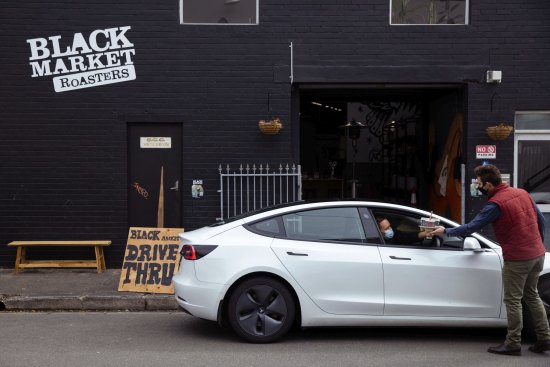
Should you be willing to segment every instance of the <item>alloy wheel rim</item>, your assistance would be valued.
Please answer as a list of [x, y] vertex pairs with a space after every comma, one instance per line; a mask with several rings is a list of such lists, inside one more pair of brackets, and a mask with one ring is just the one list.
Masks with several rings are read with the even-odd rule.
[[277, 290], [270, 286], [264, 285], [256, 285], [249, 288], [239, 296], [236, 305], [236, 314], [239, 326], [246, 332], [252, 335], [259, 336], [269, 336], [275, 334], [283, 327], [287, 314], [287, 304], [283, 297]]

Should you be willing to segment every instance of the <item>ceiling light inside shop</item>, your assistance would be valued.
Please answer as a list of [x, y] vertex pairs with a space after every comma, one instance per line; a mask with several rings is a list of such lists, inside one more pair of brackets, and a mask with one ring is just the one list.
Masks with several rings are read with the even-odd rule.
[[325, 108], [334, 110], [340, 112], [342, 112], [342, 109], [335, 107], [327, 105], [323, 105], [322, 103], [316, 102], [311, 102], [311, 104], [321, 107], [325, 107]]

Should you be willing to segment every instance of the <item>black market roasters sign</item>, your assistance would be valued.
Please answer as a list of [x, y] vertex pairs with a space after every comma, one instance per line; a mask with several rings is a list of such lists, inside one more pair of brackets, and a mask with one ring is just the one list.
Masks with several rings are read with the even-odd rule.
[[132, 28], [128, 26], [111, 28], [94, 30], [88, 36], [81, 33], [75, 33], [71, 39], [66, 39], [59, 35], [51, 36], [47, 38], [38, 38], [28, 39], [27, 42], [30, 46], [31, 55], [29, 59], [32, 70], [32, 78], [55, 75], [53, 79], [54, 88], [55, 92], [61, 92], [135, 80], [136, 76], [133, 60], [135, 53], [134, 44], [127, 38], [127, 32]]

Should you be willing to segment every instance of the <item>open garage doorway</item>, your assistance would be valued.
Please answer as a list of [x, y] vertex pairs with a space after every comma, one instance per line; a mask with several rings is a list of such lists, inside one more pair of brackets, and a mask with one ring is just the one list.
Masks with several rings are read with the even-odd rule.
[[355, 198], [390, 202], [421, 207], [452, 218], [460, 223], [462, 214], [460, 163], [464, 163], [462, 158], [462, 146], [465, 125], [466, 86], [458, 85], [393, 85], [373, 86], [299, 85], [300, 113], [300, 162], [303, 174], [303, 197], [307, 200], [319, 200], [337, 198]]

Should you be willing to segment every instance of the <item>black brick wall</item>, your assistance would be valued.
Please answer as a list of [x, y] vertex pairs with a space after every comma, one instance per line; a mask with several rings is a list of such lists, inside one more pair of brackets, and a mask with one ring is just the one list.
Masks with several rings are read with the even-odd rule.
[[[184, 180], [206, 179], [206, 198], [199, 202], [184, 198], [184, 228], [191, 229], [211, 222], [218, 215], [217, 168], [219, 163], [298, 162], [296, 136], [299, 127], [290, 125], [298, 112], [291, 108], [291, 94], [303, 83], [467, 83], [468, 101], [466, 156], [470, 173], [476, 162], [474, 145], [490, 143], [483, 129], [500, 121], [512, 123], [515, 110], [549, 110], [550, 84], [547, 62], [550, 57], [550, 3], [541, 0], [471, 1], [469, 26], [389, 26], [389, 0], [284, 0], [260, 0], [259, 26], [185, 26], [179, 24], [179, 1], [101, 1], [63, 0], [55, 1], [0, 1], [0, 69], [3, 73], [0, 90], [0, 266], [12, 267], [15, 252], [4, 245], [10, 241], [26, 239], [112, 239], [114, 244], [107, 251], [108, 266], [119, 266], [127, 235], [126, 132], [127, 122], [182, 122], [184, 127]], [[59, 93], [53, 91], [52, 77], [31, 78], [27, 39], [54, 36], [71, 37], [74, 33], [121, 26], [133, 27], [126, 35], [135, 45], [134, 63], [137, 77], [135, 81]], [[256, 121], [278, 114], [286, 125], [279, 136], [267, 137], [260, 135]], [[497, 163], [505, 173], [512, 173], [513, 139], [497, 142]], [[486, 70], [503, 70], [503, 84], [493, 86], [484, 83]], [[294, 87], [289, 86], [290, 42], [294, 42]], [[477, 210], [477, 202], [467, 202], [469, 215]]]

